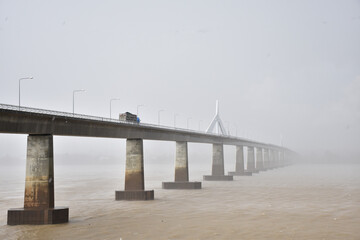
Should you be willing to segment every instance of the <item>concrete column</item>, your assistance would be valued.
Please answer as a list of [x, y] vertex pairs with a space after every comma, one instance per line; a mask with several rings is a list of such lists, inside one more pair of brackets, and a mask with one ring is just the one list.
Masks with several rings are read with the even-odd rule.
[[285, 150], [283, 152], [284, 166], [287, 166], [292, 164], [291, 161], [290, 156], [290, 152], [289, 152]]
[[268, 152], [269, 152], [268, 156], [269, 154], [268, 168], [269, 169], [271, 169], [269, 170], [273, 169], [272, 158], [272, 151], [269, 147]]
[[269, 151], [270, 155], [270, 168], [272, 169], [276, 168], [276, 160], [275, 151], [274, 149], [270, 149]]
[[215, 180], [219, 181], [226, 180], [233, 180], [233, 177], [224, 174], [224, 161], [223, 144], [213, 144], [213, 148], [212, 165], [212, 175], [206, 175], [204, 176], [204, 180]]
[[274, 154], [272, 149], [269, 149], [269, 169], [273, 169], [274, 167]]
[[224, 160], [223, 145], [221, 144], [213, 144], [212, 170], [212, 175], [216, 175], [223, 176], [224, 174]]
[[255, 169], [255, 160], [254, 151], [254, 147], [247, 147], [248, 151], [247, 160], [247, 168], [246, 172], [256, 173], [260, 172], [259, 171]]
[[275, 167], [278, 168], [280, 167], [279, 155], [279, 151], [277, 150], [275, 150], [275, 165], [276, 163]]
[[189, 181], [188, 166], [188, 155], [187, 142], [176, 142], [176, 150], [175, 169], [175, 182], [178, 181]]
[[264, 169], [263, 158], [263, 153], [262, 148], [258, 148], [257, 146], [256, 151], [256, 170], [261, 171], [265, 170]]
[[126, 144], [126, 160], [125, 183], [125, 190], [145, 190], [144, 181], [144, 171], [143, 148], [143, 139], [127, 139]]
[[283, 166], [282, 157], [282, 152], [280, 149], [278, 152], [278, 167], [282, 167]]
[[54, 208], [54, 181], [53, 158], [53, 137], [50, 135], [38, 136], [40, 135], [29, 135], [28, 138], [27, 154], [26, 169], [25, 190], [24, 199], [24, 208]]
[[187, 142], [176, 142], [176, 148], [175, 169], [175, 182], [163, 182], [161, 186], [165, 189], [201, 189], [201, 182], [189, 182], [188, 156], [188, 153]]
[[269, 149], [265, 148], [264, 149], [264, 170], [268, 170], [270, 168], [269, 157]]
[[144, 170], [143, 147], [143, 139], [127, 139], [126, 144], [126, 160], [125, 183], [125, 191], [115, 191], [115, 200], [154, 200], [154, 190], [149, 191], [145, 191], [144, 178]]
[[29, 224], [51, 224], [68, 222], [69, 208], [54, 208], [54, 178], [53, 155], [53, 135], [29, 135], [27, 141], [26, 175], [25, 183], [24, 208], [20, 209], [10, 209], [8, 212], [8, 225]]
[[284, 150], [280, 150], [282, 151], [279, 151], [280, 158], [279, 159], [279, 165], [280, 167], [284, 167], [285, 166], [284, 157]]
[[228, 173], [229, 175], [238, 176], [250, 176], [253, 174], [250, 172], [245, 172], [244, 165], [244, 155], [243, 146], [236, 146], [236, 161], [235, 170], [234, 172], [230, 172]]
[[235, 171], [238, 172], [244, 172], [245, 168], [244, 170], [244, 157], [243, 146], [236, 146], [236, 162]]

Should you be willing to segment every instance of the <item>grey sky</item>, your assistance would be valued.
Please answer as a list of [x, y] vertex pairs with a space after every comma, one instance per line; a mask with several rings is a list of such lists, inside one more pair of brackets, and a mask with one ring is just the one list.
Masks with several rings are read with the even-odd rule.
[[[250, 1], [26, 1], [0, 0], [0, 103], [18, 104], [18, 79], [25, 76], [35, 77], [22, 83], [22, 105], [26, 106], [72, 112], [72, 90], [83, 88], [88, 92], [76, 94], [76, 112], [85, 114], [108, 117], [109, 113], [109, 98], [120, 97], [121, 101], [113, 102], [113, 118], [117, 113], [126, 111], [135, 112], [137, 104], [146, 104], [139, 110], [142, 122], [157, 123], [158, 110], [165, 109], [161, 116], [161, 124], [173, 126], [173, 113], [179, 114], [177, 121], [178, 127], [186, 127], [187, 118], [191, 117], [190, 124], [191, 129], [198, 129], [200, 119], [202, 131], [210, 122], [215, 112], [215, 100], [219, 99], [221, 116], [233, 135], [237, 126], [238, 135], [278, 144], [282, 133], [286, 146], [305, 153], [330, 151], [339, 154], [347, 153], [351, 155], [359, 154], [360, 126], [360, 1], [318, 1], [270, 1], [266, 0]], [[23, 147], [25, 136], [0, 135], [0, 156], [15, 153], [18, 146]], [[61, 144], [74, 144], [78, 139], [65, 138]]]

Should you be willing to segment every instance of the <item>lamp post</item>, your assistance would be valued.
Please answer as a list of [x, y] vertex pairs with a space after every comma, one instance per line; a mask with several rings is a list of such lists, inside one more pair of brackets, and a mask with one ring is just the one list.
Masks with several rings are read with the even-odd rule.
[[121, 99], [118, 98], [114, 98], [110, 99], [110, 120], [112, 117], [112, 101], [119, 100]]
[[158, 125], [160, 125], [160, 113], [164, 111], [166, 111], [162, 109], [158, 111]]
[[180, 115], [176, 114], [174, 114], [174, 128], [176, 128], [176, 117]]
[[187, 129], [189, 129], [189, 120], [193, 118], [187, 118]]
[[21, 81], [24, 80], [33, 79], [33, 77], [23, 77], [25, 78], [20, 78], [19, 81], [19, 90], [18, 88], [19, 92], [19, 109], [20, 111], [20, 106], [21, 92]]
[[137, 106], [137, 117], [139, 114], [138, 111], [139, 113], [139, 108], [145, 106], [142, 104], [138, 105]]
[[229, 136], [230, 134], [230, 125], [228, 121], [224, 122], [227, 124], [228, 134]]
[[75, 102], [75, 93], [80, 92], [85, 92], [85, 90], [84, 89], [81, 89], [77, 90], [73, 90], [73, 114], [74, 116]]

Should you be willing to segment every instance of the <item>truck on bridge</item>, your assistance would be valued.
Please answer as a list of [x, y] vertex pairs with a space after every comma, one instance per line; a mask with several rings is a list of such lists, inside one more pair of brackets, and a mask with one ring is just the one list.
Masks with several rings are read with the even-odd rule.
[[119, 114], [119, 120], [122, 121], [137, 123], [139, 124], [140, 122], [140, 118], [136, 115], [129, 112], [127, 112]]

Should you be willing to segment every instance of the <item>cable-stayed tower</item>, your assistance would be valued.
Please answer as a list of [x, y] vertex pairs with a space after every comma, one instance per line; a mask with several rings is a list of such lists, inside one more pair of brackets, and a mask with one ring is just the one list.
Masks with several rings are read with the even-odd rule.
[[216, 128], [216, 133], [219, 134], [223, 135], [227, 135], [226, 130], [222, 121], [219, 115], [219, 107], [218, 100], [216, 100], [216, 113], [211, 123], [208, 128], [207, 127], [206, 133], [210, 133], [213, 132], [214, 128]]

